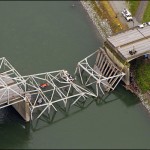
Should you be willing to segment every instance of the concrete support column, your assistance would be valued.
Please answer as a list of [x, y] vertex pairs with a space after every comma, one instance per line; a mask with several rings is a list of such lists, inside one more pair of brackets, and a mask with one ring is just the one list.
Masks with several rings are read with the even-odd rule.
[[14, 104], [15, 105], [12, 105], [15, 109], [22, 117], [26, 122], [30, 121], [30, 114], [29, 103], [25, 101], [22, 101], [22, 102]]

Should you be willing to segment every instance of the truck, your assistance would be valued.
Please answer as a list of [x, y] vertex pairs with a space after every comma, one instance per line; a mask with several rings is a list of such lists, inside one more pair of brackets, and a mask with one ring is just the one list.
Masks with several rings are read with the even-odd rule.
[[133, 21], [133, 18], [131, 14], [128, 10], [129, 9], [124, 8], [122, 12], [121, 13], [126, 20], [129, 21]]

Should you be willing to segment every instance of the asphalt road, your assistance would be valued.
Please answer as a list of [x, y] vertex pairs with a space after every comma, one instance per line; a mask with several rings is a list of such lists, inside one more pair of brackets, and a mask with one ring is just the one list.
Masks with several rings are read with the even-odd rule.
[[118, 1], [112, 0], [114, 1], [109, 1], [110, 4], [114, 10], [117, 16], [120, 20], [122, 23], [127, 24], [129, 28], [131, 28], [140, 24], [136, 19], [137, 18], [133, 17], [133, 21], [127, 22], [127, 20], [123, 17], [121, 13], [124, 8], [127, 8], [126, 2], [124, 1]]
[[139, 6], [135, 15], [135, 16], [138, 21], [138, 22], [142, 22], [142, 17], [143, 19], [144, 12], [148, 3], [148, 1], [143, 0], [145, 1], [141, 0]]

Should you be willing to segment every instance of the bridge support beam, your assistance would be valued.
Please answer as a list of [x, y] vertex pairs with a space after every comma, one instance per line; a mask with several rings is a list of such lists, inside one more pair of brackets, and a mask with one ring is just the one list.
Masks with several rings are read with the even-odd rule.
[[105, 50], [107, 54], [109, 57], [118, 68], [122, 69], [122, 70], [125, 74], [125, 75], [122, 79], [122, 80], [126, 85], [130, 85], [130, 66], [125, 63], [123, 63], [113, 54], [115, 53], [112, 53], [110, 49], [105, 46]]
[[15, 109], [21, 116], [26, 122], [30, 121], [30, 114], [29, 103], [26, 101], [22, 101], [22, 102], [11, 105], [14, 107], [12, 108], [16, 108]]

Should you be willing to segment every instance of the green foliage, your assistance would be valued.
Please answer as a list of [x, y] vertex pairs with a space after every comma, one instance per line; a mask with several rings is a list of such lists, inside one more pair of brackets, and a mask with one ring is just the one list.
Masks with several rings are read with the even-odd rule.
[[117, 33], [123, 30], [126, 30], [128, 28], [127, 25], [122, 24], [118, 18], [116, 18], [116, 14], [117, 15], [114, 11], [110, 5], [108, 1], [98, 1], [99, 5], [94, 1], [90, 1], [92, 4], [95, 11], [95, 13], [96, 11], [98, 16], [99, 14], [100, 18], [105, 19], [107, 19], [111, 28], [113, 32], [113, 33]]
[[128, 6], [129, 4], [129, 9], [133, 17], [134, 15], [135, 17], [135, 14], [138, 8], [138, 6], [140, 2], [141, 1], [133, 0], [127, 0]]
[[138, 85], [142, 91], [142, 93], [144, 93], [149, 90], [150, 90], [150, 60], [145, 60], [141, 59], [137, 61], [136, 72], [136, 80]]
[[146, 9], [144, 13], [143, 19], [142, 22], [149, 22], [150, 20], [150, 1], [149, 1]]

